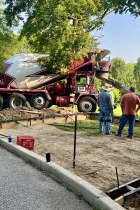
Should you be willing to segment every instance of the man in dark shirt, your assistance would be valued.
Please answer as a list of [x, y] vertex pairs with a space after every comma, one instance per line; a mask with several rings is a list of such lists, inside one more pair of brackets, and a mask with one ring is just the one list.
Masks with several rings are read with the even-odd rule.
[[110, 85], [106, 84], [104, 84], [106, 85], [102, 87], [104, 91], [98, 94], [98, 96], [97, 103], [100, 109], [99, 118], [100, 116], [99, 127], [99, 132], [102, 133], [103, 131], [103, 121], [105, 124], [105, 133], [106, 135], [110, 135], [110, 127], [112, 119], [111, 114], [111, 112], [113, 109], [112, 99], [110, 94], [107, 92], [111, 90], [110, 87]]
[[[135, 90], [135, 87], [133, 86], [131, 86], [129, 90], [129, 93], [128, 93], [124, 95], [123, 96], [121, 101], [121, 105], [122, 113], [124, 114], [122, 114], [119, 126], [118, 133], [117, 132], [116, 136], [121, 136], [123, 129], [127, 121], [129, 121], [128, 137], [127, 135], [127, 137], [131, 139], [132, 139], [133, 135], [133, 133], [135, 121], [136, 114], [140, 108], [140, 98], [134, 94]], [[136, 105], [139, 105], [137, 109], [136, 110]]]

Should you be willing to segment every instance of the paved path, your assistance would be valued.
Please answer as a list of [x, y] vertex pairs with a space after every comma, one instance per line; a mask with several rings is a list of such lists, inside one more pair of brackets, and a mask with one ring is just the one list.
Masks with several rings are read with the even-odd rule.
[[18, 157], [4, 149], [0, 148], [0, 210], [92, 210], [93, 208], [87, 204], [84, 200], [79, 200], [77, 196], [72, 192], [68, 191], [66, 187], [59, 184], [50, 177], [43, 174], [43, 172], [38, 170]]

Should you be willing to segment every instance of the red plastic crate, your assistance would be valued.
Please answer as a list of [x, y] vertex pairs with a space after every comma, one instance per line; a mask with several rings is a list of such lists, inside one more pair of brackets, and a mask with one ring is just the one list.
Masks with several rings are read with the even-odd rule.
[[17, 144], [29, 150], [33, 150], [34, 149], [34, 145], [35, 139], [33, 137], [29, 136], [17, 136]]

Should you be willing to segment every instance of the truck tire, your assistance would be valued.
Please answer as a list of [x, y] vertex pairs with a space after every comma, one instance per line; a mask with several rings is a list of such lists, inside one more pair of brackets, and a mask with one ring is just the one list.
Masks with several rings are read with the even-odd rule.
[[47, 108], [49, 104], [49, 102], [46, 97], [45, 94], [41, 93], [38, 93], [34, 94], [31, 98], [31, 103], [30, 103], [32, 107], [36, 108], [34, 109], [40, 109], [38, 110], [45, 108]]
[[12, 94], [8, 97], [7, 102], [7, 107], [10, 108], [16, 108], [20, 106], [25, 106], [26, 98], [25, 96], [19, 93], [16, 93]]
[[96, 101], [92, 98], [92, 97], [86, 96], [82, 98], [81, 98], [78, 103], [78, 111], [81, 112], [95, 112], [97, 107]]
[[2, 110], [4, 105], [4, 101], [2, 96], [0, 94], [0, 110]]
[[52, 105], [52, 101], [49, 101], [49, 103], [47, 107], [45, 108], [50, 108]]

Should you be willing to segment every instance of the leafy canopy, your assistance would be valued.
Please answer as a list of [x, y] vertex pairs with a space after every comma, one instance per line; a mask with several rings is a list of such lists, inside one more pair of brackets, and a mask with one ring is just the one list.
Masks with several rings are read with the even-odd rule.
[[[138, 9], [140, 6], [138, 1], [135, 1], [135, 6], [132, 5], [134, 1], [130, 0], [129, 1], [115, 0], [6, 0], [7, 7], [5, 13], [9, 26], [18, 25], [21, 20], [24, 24], [21, 33], [21, 37], [26, 36], [29, 42], [29, 44], [33, 46], [34, 52], [45, 53], [50, 53], [50, 56], [42, 59], [40, 63], [42, 67], [46, 67], [52, 71], [56, 71], [57, 69], [66, 70], [65, 68], [71, 64], [73, 58], [78, 59], [82, 58], [79, 52], [85, 52], [90, 50], [97, 45], [97, 41], [94, 36], [90, 36], [90, 32], [94, 30], [99, 30], [103, 27], [104, 23], [103, 18], [108, 14], [113, 11], [121, 13], [129, 11], [136, 16], [140, 13]], [[23, 18], [23, 12], [26, 16], [26, 18]]]
[[134, 67], [134, 73], [136, 81], [136, 85], [139, 91], [140, 91], [140, 58], [138, 58], [137, 62]]
[[4, 17], [3, 10], [3, 2], [0, 0], [0, 7], [1, 5], [0, 12], [0, 72], [4, 71], [3, 70], [3, 65], [4, 61], [15, 54], [26, 52], [29, 52], [29, 46], [25, 38], [24, 36], [21, 41], [19, 41], [18, 36], [18, 35], [13, 32], [8, 26], [7, 28], [6, 22], [5, 15]]
[[117, 13], [121, 14], [129, 12], [130, 14], [136, 16], [134, 17], [138, 17], [140, 14], [140, 1], [138, 0], [106, 0], [104, 1], [107, 8], [108, 5], [113, 6], [113, 8], [115, 12], [115, 14]]
[[[134, 63], [128, 63], [126, 64], [124, 60], [121, 58], [115, 57], [117, 58], [112, 59], [111, 62], [111, 75], [112, 79], [116, 79], [114, 80], [118, 81], [123, 85], [127, 87], [136, 86], [137, 89], [138, 87], [136, 85], [136, 79], [134, 75]], [[120, 95], [122, 95], [125, 93], [121, 91], [120, 90]]]

